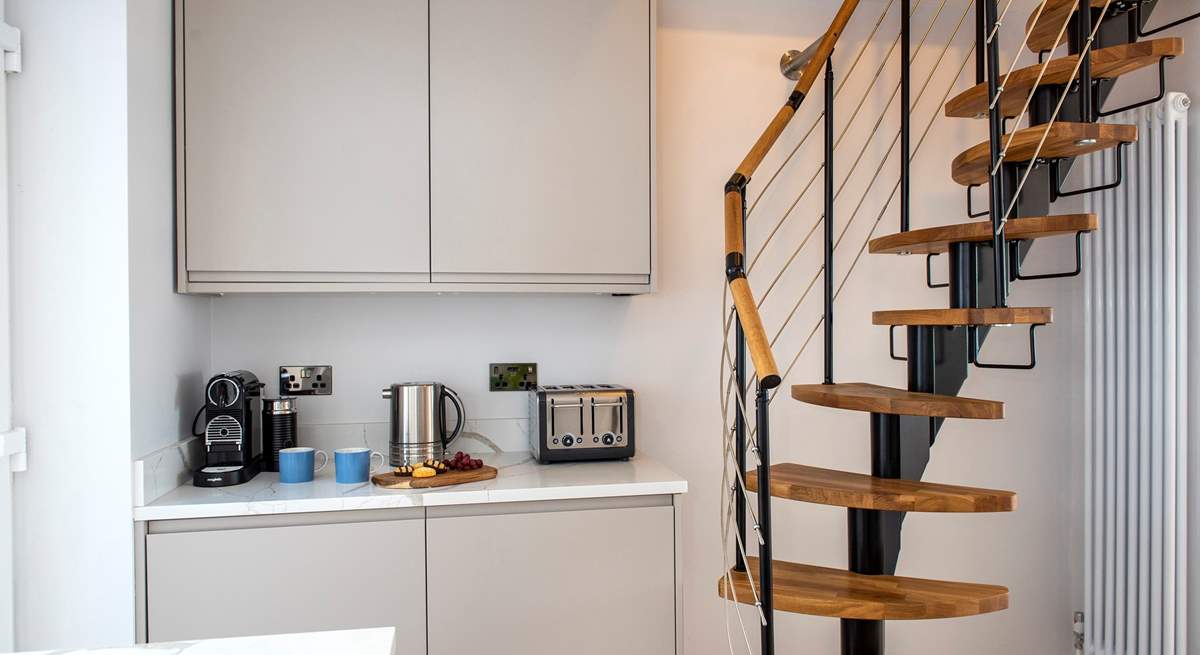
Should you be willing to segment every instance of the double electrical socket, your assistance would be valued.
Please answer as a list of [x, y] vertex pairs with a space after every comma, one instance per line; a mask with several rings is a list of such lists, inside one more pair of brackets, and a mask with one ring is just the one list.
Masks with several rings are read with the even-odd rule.
[[537, 363], [491, 363], [489, 367], [489, 391], [525, 391], [535, 389], [537, 385]]
[[281, 396], [324, 395], [333, 395], [333, 370], [331, 365], [309, 365], [305, 366], [279, 366], [279, 391]]

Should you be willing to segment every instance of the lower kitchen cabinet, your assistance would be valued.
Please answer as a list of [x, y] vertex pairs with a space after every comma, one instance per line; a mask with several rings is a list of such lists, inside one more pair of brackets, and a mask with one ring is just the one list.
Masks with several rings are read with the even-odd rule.
[[[412, 652], [424, 652], [426, 614], [423, 510], [415, 509], [153, 522], [145, 540], [145, 601], [147, 637], [150, 642], [394, 626]], [[299, 524], [316, 520], [354, 520], [340, 523]], [[267, 523], [269, 527], [247, 527]]]
[[399, 654], [448, 655], [482, 652], [518, 655], [668, 655], [676, 652], [678, 599], [676, 579], [675, 496], [667, 495], [500, 503], [418, 508], [378, 509], [148, 521], [137, 524], [138, 640], [152, 642], [389, 626], [397, 627]]
[[573, 510], [565, 500], [552, 503], [519, 503], [506, 505], [429, 508], [427, 523], [429, 655], [450, 655], [475, 652], [592, 655], [663, 655], [675, 652], [675, 549], [672, 505]]

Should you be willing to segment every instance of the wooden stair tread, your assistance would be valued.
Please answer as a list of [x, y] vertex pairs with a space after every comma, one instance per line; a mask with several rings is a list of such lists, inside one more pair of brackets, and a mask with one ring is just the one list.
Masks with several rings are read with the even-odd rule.
[[[1005, 162], [1028, 162], [1033, 158], [1043, 134], [1049, 129], [1049, 134], [1038, 156], [1042, 159], [1052, 159], [1078, 156], [1113, 148], [1122, 143], [1137, 141], [1137, 127], [1133, 125], [1057, 122], [1051, 125], [1040, 125], [1015, 131]], [[981, 185], [988, 182], [990, 170], [990, 142], [984, 141], [959, 155], [952, 163], [952, 178], [961, 185]], [[1001, 146], [1009, 142], [1009, 134], [1002, 137]]]
[[1052, 308], [1044, 307], [1008, 307], [1006, 308], [949, 308], [901, 310], [884, 310], [872, 312], [873, 324], [888, 326], [898, 325], [949, 326], [986, 326], [1024, 324], [1047, 324], [1052, 322]]
[[[992, 240], [992, 223], [986, 220], [926, 228], [882, 236], [870, 241], [869, 251], [874, 254], [931, 254], [948, 252], [951, 243], [964, 242], [983, 242]], [[1071, 214], [1052, 216], [1013, 218], [1008, 221], [1005, 228], [1006, 240], [1033, 239], [1072, 234], [1082, 231], [1089, 232], [1098, 229], [1098, 218], [1096, 214]]]
[[[1015, 509], [1017, 502], [1015, 492], [897, 479], [879, 478], [867, 475], [788, 463], [771, 466], [771, 496], [810, 503], [852, 508], [910, 512], [1009, 512]], [[749, 471], [745, 477], [747, 489], [758, 492], [758, 471]]]
[[[874, 576], [858, 574], [842, 570], [775, 560], [773, 568], [774, 608], [781, 611], [829, 617], [870, 620], [916, 620], [963, 617], [1002, 610], [1008, 608], [1008, 589], [1000, 586], [893, 576]], [[738, 603], [753, 604], [753, 597], [747, 572], [730, 571], [730, 578]], [[727, 579], [723, 576], [718, 583], [718, 593], [728, 600], [734, 600], [727, 587]], [[758, 572], [758, 558], [747, 558], [748, 571]]]
[[[1172, 37], [1144, 41], [1094, 50], [1091, 55], [1092, 73], [1094, 79], [1112, 79], [1155, 64], [1162, 58], [1182, 55], [1184, 51], [1184, 42], [1182, 38]], [[1000, 106], [1004, 116], [1013, 117], [1020, 113], [1042, 70], [1042, 64], [1036, 64], [1015, 71], [1003, 80], [1004, 91], [1001, 97]], [[987, 83], [974, 86], [948, 102], [945, 107], [945, 116], [964, 118], [986, 118], [989, 103]], [[1077, 54], [1051, 60], [1040, 82], [1041, 86], [1064, 85], [1070, 81], [1078, 60]]]
[[[1055, 43], [1063, 24], [1076, 10], [1078, 6], [1078, 0], [1048, 0], [1046, 7], [1039, 17], [1036, 4], [1025, 24], [1025, 33], [1031, 33], [1027, 44], [1030, 50], [1037, 52], [1054, 49], [1061, 45], [1066, 43], [1071, 33], [1072, 26], [1068, 26], [1063, 33], [1062, 40]], [[1104, 8], [1107, 0], [1091, 0], [1091, 8]]]
[[793, 385], [792, 398], [806, 403], [833, 408], [888, 414], [950, 418], [1001, 419], [1004, 415], [1004, 403], [999, 401], [917, 392], [863, 383]]

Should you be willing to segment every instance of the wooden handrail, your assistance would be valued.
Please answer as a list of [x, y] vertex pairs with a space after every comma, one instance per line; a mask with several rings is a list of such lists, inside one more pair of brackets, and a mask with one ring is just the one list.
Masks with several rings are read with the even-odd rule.
[[788, 125], [811, 88], [822, 72], [845, 27], [859, 4], [859, 0], [843, 0], [841, 7], [820, 42], [811, 59], [805, 66], [789, 98], [754, 144], [725, 187], [724, 216], [727, 279], [739, 320], [746, 337], [746, 344], [762, 388], [770, 389], [779, 385], [782, 380], [752, 292], [745, 276], [744, 209], [746, 185]]
[[786, 104], [780, 110], [756, 142], [737, 169], [738, 174], [749, 180], [791, 120], [803, 100], [822, 73], [824, 67], [849, 20], [859, 4], [859, 0], [844, 0], [830, 27], [823, 37], [811, 60], [806, 65]]

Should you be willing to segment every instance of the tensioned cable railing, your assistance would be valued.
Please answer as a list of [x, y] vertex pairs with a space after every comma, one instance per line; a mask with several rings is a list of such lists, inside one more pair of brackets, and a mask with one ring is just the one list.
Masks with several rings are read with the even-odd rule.
[[[881, 179], [880, 174], [895, 151], [901, 135], [897, 132], [885, 151], [885, 155], [872, 173], [868, 186], [861, 196], [847, 223], [842, 230], [833, 246], [835, 251], [840, 245], [842, 240], [857, 218], [876, 182]], [[965, 3], [964, 10], [960, 16], [953, 31], [935, 61], [930, 68], [930, 74], [925, 80], [916, 98], [910, 105], [910, 111], [914, 110], [924, 96], [937, 70], [954, 44], [954, 40], [962, 29], [966, 18], [970, 15], [971, 1]], [[823, 267], [818, 267], [805, 289], [782, 323], [779, 329], [769, 342], [773, 348], [782, 333], [797, 313], [799, 308], [823, 273]], [[809, 335], [801, 349], [791, 361], [781, 377], [786, 380], [811, 339], [822, 324], [823, 318], [817, 322], [813, 330]], [[887, 204], [891, 203], [899, 189], [899, 180], [893, 188], [891, 194], [880, 217], [886, 212]], [[890, 110], [896, 96], [894, 91], [882, 110], [884, 115]], [[953, 90], [957, 78], [947, 89], [939, 105], [943, 105]], [[805, 237], [805, 243], [823, 219], [819, 218]], [[769, 402], [773, 401], [778, 392], [778, 387], [770, 393]], [[726, 349], [724, 363], [731, 366], [733, 362], [728, 358], [728, 349]], [[864, 152], [872, 143], [870, 137], [863, 145]], [[873, 138], [878, 130], [878, 121], [876, 127], [871, 134]], [[929, 30], [936, 22], [936, 18], [930, 23]], [[728, 333], [728, 319], [726, 325], [726, 341]], [[915, 59], [920, 50], [911, 57]], [[728, 402], [728, 394], [723, 401]], [[853, 168], [847, 175], [851, 175], [853, 172]], [[875, 225], [880, 221], [877, 217]], [[789, 265], [794, 255], [788, 261]], [[730, 318], [734, 312], [730, 311]], [[752, 429], [751, 436], [755, 433]]]
[[[1035, 149], [1031, 161], [1037, 161], [1042, 153], [1052, 127], [1057, 121], [1071, 88], [1071, 84], [1077, 79], [1084, 64], [1090, 57], [1095, 39], [1102, 25], [1102, 21], [1096, 21], [1082, 47], [1069, 79], [1069, 83], [1064, 86], [1057, 103]], [[1027, 167], [1019, 182], [1012, 199], [1000, 220], [1001, 228], [1006, 224], [1015, 208], [1021, 192], [1024, 188], [1033, 169], [1032, 165]], [[1023, 107], [1018, 123], [1026, 114], [1034, 94], [1031, 92]], [[1039, 83], [1051, 61], [1049, 59], [1043, 64], [1038, 79]], [[1002, 155], [1006, 153], [1016, 135], [1015, 131], [1009, 138]], [[1107, 0], [1101, 11], [1101, 17], [1107, 12], [1113, 0]], [[1068, 27], [1069, 21], [1064, 21], [1059, 34], [1059, 40]], [[1085, 104], [1081, 100], [1081, 107], [1084, 112], [1091, 111], [1090, 103]], [[995, 168], [992, 172], [995, 176], [999, 169]], [[1001, 156], [1001, 163], [1005, 159]]]
[[[757, 579], [751, 575], [749, 588], [762, 625], [763, 653], [770, 652], [769, 648], [773, 648], [771, 589], [769, 515], [769, 499], [769, 494], [760, 494], [758, 512], [745, 504], [746, 485], [743, 473], [746, 469], [746, 452], [756, 455], [760, 489], [769, 485], [769, 436], [767, 432], [769, 425], [766, 408], [783, 376], [779, 376], [773, 357], [768, 360], [763, 357], [754, 357], [755, 346], [764, 346], [769, 355], [773, 340], [764, 342], [762, 333], [757, 335], [757, 344], [747, 327], [755, 331], [762, 329], [761, 317], [757, 313], [759, 303], [749, 293], [748, 283], [744, 289], [749, 298], [743, 297], [739, 299], [739, 290], [733, 286], [733, 282], [744, 279], [745, 271], [729, 271], [739, 273], [740, 277], [731, 276], [731, 283], [727, 292], [732, 292], [734, 303], [735, 329], [738, 335], [731, 355], [728, 334], [729, 319], [723, 308], [722, 319], [726, 327], [722, 355], [721, 376], [722, 412], [725, 436], [723, 457], [726, 462], [723, 472], [722, 487], [730, 490], [730, 497], [723, 497], [721, 512], [721, 521], [724, 544], [735, 521], [740, 525], [744, 527], [743, 507], [750, 515], [754, 524], [754, 535], [759, 547], [759, 562], [760, 570]], [[747, 213], [745, 202], [745, 185], [748, 179], [737, 179], [744, 167], [740, 167], [726, 190], [726, 226], [727, 264], [740, 264], [744, 261], [745, 251], [744, 221]], [[754, 361], [754, 371], [759, 380], [756, 398], [756, 438], [746, 440], [749, 411], [747, 410], [745, 377], [749, 369], [740, 351], [748, 345], [751, 357]], [[911, 101], [907, 108], [910, 112], [920, 103], [933, 78], [970, 11], [970, 1], [968, 1], [952, 35], [933, 66], [915, 101]], [[726, 582], [729, 589], [733, 589], [729, 571], [733, 567], [743, 571], [748, 558], [746, 532], [741, 526], [734, 537], [737, 566], [727, 567]], [[756, 157], [757, 161], [752, 163], [756, 167], [765, 155], [765, 150], [761, 147], [763, 139], [769, 139], [772, 143], [779, 138], [782, 128], [777, 125], [779, 118], [775, 120], [747, 158]], [[888, 147], [863, 196], [865, 199], [880, 177], [880, 173], [894, 151], [900, 135], [896, 136]], [[893, 201], [901, 184], [897, 181], [871, 229], [872, 234]], [[962, 63], [942, 98], [941, 105], [949, 97], [970, 60], [969, 54]], [[940, 115], [940, 111], [933, 111], [915, 150], [910, 155], [919, 152], [934, 123]], [[865, 241], [835, 293], [840, 293], [852, 273], [866, 247]], [[831, 102], [834, 95], [832, 87], [832, 64], [826, 59], [827, 102]], [[863, 205], [861, 200], [851, 218], [843, 228], [837, 240], [838, 245], [845, 237]], [[804, 145], [810, 130], [771, 178], [774, 182], [782, 169]], [[826, 147], [828, 154], [834, 146], [830, 137], [829, 112], [828, 107], [821, 117], [826, 121]], [[828, 166], [823, 165], [827, 178], [827, 200], [832, 201], [834, 193]], [[881, 120], [871, 130], [866, 143], [863, 147], [863, 153], [870, 146], [879, 130]], [[753, 302], [754, 313], [750, 325], [743, 319], [748, 302]], [[822, 272], [828, 271], [828, 256], [833, 248], [832, 227], [827, 227], [830, 252], [827, 252], [827, 264], [821, 267]], [[771, 365], [766, 371], [770, 374], [769, 384], [764, 384], [762, 364], [765, 360]], [[845, 188], [847, 179], [856, 169], [862, 158], [861, 153], [852, 169], [843, 180], [839, 190]], [[731, 217], [742, 219], [743, 224], [740, 231], [730, 222]], [[904, 63], [910, 65], [915, 57], [906, 51], [903, 56]], [[740, 628], [749, 648], [749, 635], [743, 622]], [[894, 103], [895, 92], [885, 104], [885, 111]], [[828, 40], [828, 35], [817, 44], [817, 53]], [[815, 57], [808, 62], [807, 72], [814, 68]], [[839, 18], [845, 13], [848, 5], [857, 3], [844, 3]], [[731, 395], [737, 399], [731, 408], [728, 400]], [[848, 79], [843, 79], [838, 88], [843, 88]], [[790, 110], [789, 120], [794, 113], [797, 105]], [[772, 237], [778, 230], [776, 226], [771, 232]], [[876, 31], [882, 20], [882, 16], [876, 24]], [[930, 27], [937, 21], [936, 15]], [[832, 208], [828, 201], [827, 210]], [[739, 622], [742, 614], [737, 613]], [[838, 30], [845, 26], [844, 21]], [[728, 300], [727, 295], [722, 308]], [[941, 7], [937, 15], [941, 16]], [[731, 466], [731, 460], [737, 461]], [[735, 268], [731, 265], [726, 269]]]
[[[847, 272], [834, 295], [835, 300], [857, 265], [869, 242], [900, 188], [901, 183], [899, 179], [893, 187], [887, 200], [875, 219], [871, 229], [861, 245]], [[824, 271], [822, 267], [818, 267], [812, 278], [771, 342], [772, 346], [795, 315], [798, 309]], [[782, 375], [782, 379], [787, 379], [817, 332], [824, 323], [824, 315], [818, 319]], [[937, 70], [951, 47], [954, 39], [961, 29], [964, 19], [970, 12], [970, 1], [967, 7], [930, 72]], [[864, 194], [834, 245], [835, 250], [839, 246], [863, 206], [867, 193]], [[875, 171], [870, 183], [868, 191], [879, 178], [879, 174], [894, 151], [899, 138], [899, 133], [893, 139], [887, 150], [887, 155]], [[970, 59], [969, 55], [960, 66], [956, 75], [939, 102], [939, 107], [945, 104]], [[917, 154], [936, 119], [940, 117], [940, 113], [935, 112], [927, 125], [917, 146], [912, 152], [912, 157]], [[910, 111], [915, 109], [933, 77], [932, 74], [926, 78], [916, 100], [910, 107]], [[726, 385], [721, 385], [726, 388], [722, 404], [727, 405], [732, 384]], [[723, 366], [733, 364], [728, 357], [728, 347], [723, 352]], [[771, 392], [768, 402], [773, 402], [778, 392], [778, 388]], [[750, 430], [751, 446], [756, 430]], [[728, 343], [728, 332], [724, 338]]]
[[[846, 275], [839, 285], [839, 292], [852, 273], [868, 243], [895, 197], [899, 189], [899, 180], [893, 187], [888, 198], [873, 223], [871, 231], [863, 242]], [[938, 68], [953, 44], [953, 40], [957, 35], [963, 23], [963, 18], [960, 18], [958, 24], [938, 58], [931, 68], [931, 75], [927, 77], [916, 100], [909, 109], [915, 109], [933, 77], [932, 73]], [[732, 386], [732, 377], [724, 377], [727, 372], [724, 366], [730, 366], [728, 372], [732, 372], [732, 362], [728, 355], [728, 348], [725, 348], [723, 356], [722, 371], [723, 407], [728, 407]], [[795, 364], [803, 353], [812, 337], [822, 324], [823, 316], [818, 321], [795, 356], [784, 371], [783, 378], [787, 378]], [[970, 60], [969, 55], [960, 66], [956, 75], [944, 93], [939, 104], [944, 104], [949, 97]], [[912, 153], [914, 157], [919, 151], [932, 126], [941, 115], [935, 111], [926, 126], [921, 138]], [[835, 248], [839, 245], [853, 223], [863, 204], [861, 199], [835, 243]], [[869, 184], [873, 187], [875, 181], [880, 179], [879, 174], [887, 160], [895, 150], [895, 146], [899, 138], [898, 133], [893, 139], [888, 148], [888, 153]], [[823, 271], [819, 266], [816, 274], [806, 287], [805, 294], [809, 292]], [[789, 314], [787, 321], [790, 321], [797, 311], [795, 306]], [[964, 16], [969, 13], [969, 1], [968, 3], [968, 11], [964, 12]], [[726, 343], [729, 336], [726, 332]], [[773, 392], [771, 398], [775, 398]], [[775, 338], [779, 338], [777, 333]]]
[[[858, 168], [864, 155], [872, 144], [872, 140], [879, 129], [901, 87], [899, 81], [894, 87], [891, 95], [874, 124], [870, 134], [864, 142], [842, 183], [835, 194], [835, 200], [839, 196], [852, 175]], [[752, 272], [755, 262], [765, 251], [771, 240], [790, 216], [797, 205], [806, 195], [824, 167], [822, 163], [806, 184], [801, 192], [793, 201], [781, 219], [777, 222], [758, 249], [747, 273]], [[781, 277], [796, 258], [823, 221], [823, 216], [819, 216], [809, 229], [804, 238], [772, 280], [766, 291], [759, 297], [757, 305], [760, 309]], [[927, 28], [916, 51], [909, 60], [915, 59], [924, 47], [927, 38], [940, 17], [946, 5], [946, 0], [942, 0], [936, 13]], [[895, 46], [900, 41], [898, 36], [887, 51], [867, 86], [868, 89], [873, 88], [880, 75], [889, 62]], [[843, 128], [842, 134], [835, 140], [834, 147], [835, 151], [845, 137], [862, 107], [867, 103], [856, 103], [856, 109]], [[869, 39], [863, 45], [855, 59], [849, 73], [844, 77], [838, 86], [839, 90], [845, 85], [869, 43]], [[811, 127], [793, 149], [785, 161], [784, 166], [805, 143], [812, 132]], [[954, 35], [958, 33], [971, 9], [968, 3], [955, 28]], [[870, 36], [875, 34], [880, 24], [892, 5], [889, 1]], [[950, 46], [948, 41], [933, 68], [937, 67], [944, 58]], [[724, 329], [728, 330], [735, 314], [730, 310]], [[918, 96], [918, 103], [932, 78], [927, 78]], [[872, 186], [877, 178], [880, 169], [877, 168], [871, 180]], [[783, 165], [772, 175], [771, 182], [778, 176], [782, 169]], [[915, 12], [922, 0], [918, 0], [911, 11]], [[765, 195], [765, 190], [758, 195], [759, 200]], [[771, 339], [772, 347], [776, 339]]]
[[[794, 117], [823, 70], [825, 74], [825, 109], [824, 116], [827, 153], [833, 146], [830, 131], [834, 93], [830, 58], [837, 43], [859, 4], [859, 0], [844, 0], [824, 35], [798, 59], [800, 75], [789, 97], [743, 159], [725, 186], [724, 203], [725, 262], [727, 288], [736, 308], [736, 359], [739, 406], [735, 414], [737, 441], [735, 448], [739, 480], [747, 462], [744, 441], [746, 429], [746, 411], [743, 403], [748, 369], [746, 353], [753, 362], [757, 383], [756, 406], [758, 481], [769, 489], [770, 473], [769, 410], [766, 394], [782, 382], [746, 274], [746, 188], [756, 171]], [[761, 619], [760, 635], [761, 655], [774, 655], [773, 578], [772, 544], [770, 534], [770, 493], [759, 494], [756, 516], [756, 533], [758, 537], [759, 574], [754, 595]], [[743, 495], [734, 510], [740, 548], [736, 557], [736, 568], [745, 571], [748, 559], [745, 550], [747, 504]], [[825, 175], [830, 175], [830, 161], [826, 156]]]
[[[880, 129], [892, 105], [900, 91], [901, 84], [897, 82], [874, 124], [845, 175], [833, 195], [834, 203], [840, 197], [857, 170], [877, 133]], [[817, 228], [823, 224], [824, 216], [820, 215], [787, 260], [772, 279], [767, 288], [758, 299], [758, 305], [760, 309], [815, 233]], [[940, 5], [920, 41], [916, 52], [910, 60], [918, 56], [946, 6], [948, 0], [941, 0]], [[865, 102], [859, 102], [850, 119], [842, 129], [841, 135], [834, 142], [834, 151], [849, 131]], [[797, 205], [811, 186], [810, 182], [795, 200], [780, 222], [781, 226], [791, 213], [791, 209]], [[868, 87], [873, 88], [881, 72], [888, 62], [891, 54], [890, 49]], [[761, 254], [766, 248], [766, 242], [757, 251]], [[871, 179], [870, 184], [874, 184], [878, 171]], [[775, 339], [771, 339], [771, 346], [775, 345]], [[969, 10], [962, 15], [964, 20]], [[961, 28], [962, 19], [958, 24]]]
[[[1060, 113], [1064, 102], [1071, 88], [1072, 83], [1077, 79], [1081, 66], [1082, 62], [1091, 49], [1093, 40], [1100, 27], [1100, 23], [1098, 20], [1096, 24], [1093, 28], [1081, 54], [1078, 58], [1069, 79], [1068, 83], [1064, 87], [1052, 116], [1044, 131], [1036, 149], [1033, 159], [1035, 161], [1039, 158], [1049, 133]], [[773, 347], [796, 314], [800, 306], [807, 298], [815, 284], [820, 278], [823, 272], [822, 268], [819, 267], [814, 274], [789, 313], [773, 336], [772, 336], [768, 343]], [[801, 243], [800, 247], [796, 249], [773, 279], [767, 290], [760, 298], [758, 304], [760, 308], [767, 297], [797, 256], [799, 252], [809, 241], [815, 230], [821, 223], [824, 217], [819, 217], [816, 223], [809, 229]], [[1043, 78], [1051, 60], [1042, 62], [1037, 79], [1030, 92], [1026, 97], [1021, 110], [1016, 120], [1017, 125], [1024, 120], [1028, 113], [1035, 90], [1040, 87], [1040, 83]], [[1013, 200], [1007, 205], [1005, 213], [1001, 219], [1002, 224], [1008, 221], [1017, 204], [1017, 200], [1027, 181], [1032, 170], [1032, 166], [1028, 166], [1021, 178], [1016, 191], [1013, 195]], [[822, 320], [818, 320], [815, 326], [803, 343], [801, 348], [792, 359], [782, 376], [783, 380], [787, 377], [816, 332], [822, 324]], [[1026, 46], [1030, 40], [1031, 31], [1026, 31], [1018, 50], [1018, 54], [1014, 59], [1004, 79], [1014, 71], [1020, 59], [1020, 53], [1024, 52]], [[849, 222], [843, 229], [834, 247], [836, 249], [847, 231], [857, 215], [862, 206], [868, 194], [864, 193], [853, 213]], [[895, 144], [899, 139], [898, 134], [893, 140], [891, 146], [889, 146], [888, 155], [876, 170], [869, 186], [868, 191], [877, 179], [887, 159], [893, 151]], [[1031, 20], [1031, 24], [1035, 23], [1049, 4], [1049, 0], [1039, 4]], [[1067, 20], [1063, 20], [1056, 37], [1055, 42], [1061, 42], [1068, 26], [1070, 15]], [[870, 146], [870, 139], [868, 139], [851, 169], [851, 175], [861, 159], [861, 154]], [[990, 106], [994, 108], [999, 99], [999, 94], [1004, 91], [1002, 80], [997, 89], [998, 93], [996, 97], [990, 101]], [[963, 21], [970, 10], [970, 6], [968, 5], [953, 34], [957, 35], [962, 26]], [[1007, 144], [1001, 151], [1000, 161], [1002, 164], [1007, 154], [1008, 145]], [[947, 48], [944, 48], [938, 61], [934, 66], [935, 69], [946, 53], [950, 43], [947, 43]], [[918, 103], [931, 78], [927, 78], [925, 84], [918, 96]], [[1012, 4], [1010, 0], [1001, 16], [1006, 15]], [[769, 400], [773, 400], [778, 390], [772, 390]], [[843, 180], [842, 185], [839, 189], [839, 193], [848, 180], [849, 174], [847, 178]], [[1009, 135], [1008, 143], [1010, 145], [1015, 132]], [[895, 91], [892, 96], [886, 104], [890, 105], [895, 96]], [[803, 138], [801, 142], [793, 151], [794, 152], [800, 148], [803, 144]], [[725, 355], [726, 363], [730, 363], [728, 360], [728, 351], [726, 350]], [[765, 246], [765, 244], [759, 248], [758, 253], [761, 254]], [[1101, 12], [1102, 16], [1108, 7], [1107, 3]], [[802, 194], [806, 192], [810, 184], [806, 186]], [[730, 310], [729, 317], [733, 317], [733, 312]], [[779, 228], [777, 227], [772, 231], [772, 235]], [[875, 131], [880, 126], [877, 121]], [[726, 330], [729, 322], [727, 319], [726, 324]], [[928, 36], [928, 29], [925, 34]], [[843, 80], [842, 85], [847, 81]], [[1108, 0], [1110, 5], [1112, 0]], [[777, 176], [779, 172], [777, 171], [775, 175]], [[874, 136], [874, 130], [871, 135]], [[952, 35], [951, 40], [955, 37]], [[878, 75], [873, 79], [877, 79]]]

